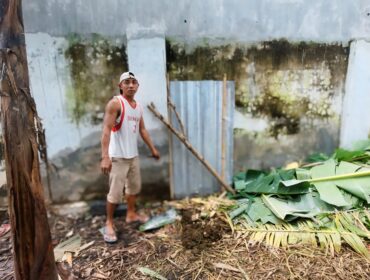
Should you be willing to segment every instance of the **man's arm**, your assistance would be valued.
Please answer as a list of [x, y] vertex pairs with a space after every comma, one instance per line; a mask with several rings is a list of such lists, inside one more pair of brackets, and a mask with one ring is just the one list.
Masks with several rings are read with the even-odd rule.
[[109, 157], [109, 152], [108, 152], [110, 140], [110, 134], [113, 127], [114, 126], [117, 115], [120, 110], [120, 105], [118, 101], [119, 100], [113, 99], [108, 102], [108, 103], [105, 109], [105, 112], [103, 124], [103, 128], [101, 140], [101, 169], [104, 174], [108, 174], [111, 170], [112, 165], [111, 160]]
[[141, 136], [143, 140], [146, 144], [150, 150], [154, 158], [159, 159], [160, 157], [160, 155], [156, 148], [154, 146], [147, 130], [146, 130], [143, 117], [141, 117], [139, 124], [139, 131]]

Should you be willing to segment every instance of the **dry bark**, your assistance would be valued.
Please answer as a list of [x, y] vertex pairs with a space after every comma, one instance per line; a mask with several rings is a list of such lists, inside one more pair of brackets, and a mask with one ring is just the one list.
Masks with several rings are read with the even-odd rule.
[[22, 14], [21, 0], [0, 0], [0, 83], [1, 105], [1, 116], [5, 149], [5, 156], [10, 218], [12, 230], [14, 257], [14, 274], [16, 279], [29, 280], [51, 280], [58, 279], [56, 269], [51, 238], [44, 201], [43, 189], [40, 176], [38, 147], [40, 128], [35, 104], [29, 89], [29, 79]]

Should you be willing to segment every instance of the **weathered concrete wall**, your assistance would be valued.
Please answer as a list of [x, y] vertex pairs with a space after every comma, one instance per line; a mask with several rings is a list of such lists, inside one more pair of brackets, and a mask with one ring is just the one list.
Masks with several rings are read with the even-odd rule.
[[256, 1], [234, 0], [184, 0], [180, 1], [166, 0], [131, 0], [34, 0], [23, 2], [26, 32], [46, 32], [52, 35], [64, 36], [74, 32], [84, 34], [97, 33], [109, 36], [120, 36], [127, 33], [153, 36], [153, 32], [171, 37], [186, 38], [187, 42], [209, 38], [229, 41], [258, 42], [276, 39], [285, 38], [291, 41], [344, 42], [357, 38], [367, 37], [370, 30], [370, 3], [366, 0], [332, 0], [328, 1], [318, 0], [260, 0]]
[[[76, 48], [73, 44], [71, 46], [67, 39], [52, 37], [46, 34], [39, 33], [37, 34], [26, 34], [27, 52], [29, 66], [31, 91], [36, 101], [38, 112], [43, 121], [46, 132], [49, 156], [53, 157], [58, 153], [67, 150], [73, 151], [79, 147], [83, 143], [88, 145], [87, 141], [89, 141], [88, 135], [99, 130], [101, 125], [95, 125], [91, 120], [81, 123], [81, 118], [90, 118], [85, 115], [95, 112], [95, 105], [91, 106], [91, 101], [96, 104], [93, 97], [100, 93], [91, 88], [89, 90], [82, 86], [80, 81], [79, 76], [83, 76], [86, 70], [91, 68], [79, 66], [80, 61], [87, 59], [81, 55], [78, 59], [67, 54]], [[89, 81], [84, 84], [89, 85]], [[86, 101], [82, 98], [86, 96]]]
[[[105, 196], [107, 180], [99, 171], [101, 121], [105, 104], [117, 89], [117, 79], [120, 73], [130, 68], [141, 78], [138, 99], [145, 104], [153, 100], [165, 115], [165, 74], [167, 69], [171, 79], [190, 80], [222, 79], [225, 72], [236, 85], [236, 108], [234, 124], [234, 169], [255, 168], [267, 168], [302, 159], [312, 152], [331, 152], [340, 142], [345, 145], [369, 132], [360, 116], [350, 111], [353, 106], [361, 105], [361, 113], [369, 102], [365, 92], [368, 87], [364, 61], [368, 60], [367, 43], [352, 44], [347, 81], [344, 88], [348, 61], [348, 45], [351, 40], [370, 39], [370, 1], [323, 0], [264, 0], [254, 1], [232, 0], [186, 0], [182, 1], [162, 0], [153, 1], [147, 0], [36, 0], [23, 2], [31, 86], [40, 116], [44, 119], [49, 153], [53, 165], [52, 180], [54, 198], [60, 201], [88, 199]], [[148, 151], [140, 141], [144, 188], [160, 193], [168, 193], [168, 157], [167, 132], [146, 110], [145, 116], [148, 127], [163, 156], [159, 163], [147, 158]], [[354, 138], [349, 123], [358, 122], [359, 117], [362, 121]], [[363, 88], [354, 87], [359, 81]], [[342, 112], [343, 95], [345, 104]], [[351, 93], [344, 95], [345, 89]]]
[[293, 44], [283, 40], [254, 45], [232, 44], [214, 47], [204, 46], [187, 50], [184, 44], [168, 41], [167, 46], [168, 62], [168, 69], [171, 79], [188, 80], [202, 80], [213, 79], [220, 80], [225, 73], [228, 79], [235, 81], [236, 89], [236, 116], [234, 122], [234, 170], [246, 168], [266, 168], [280, 166], [290, 161], [304, 160], [307, 155], [313, 152], [323, 152], [330, 153], [338, 146], [339, 138], [340, 120], [348, 53], [348, 48], [338, 45], [307, 43]]
[[[54, 37], [43, 33], [27, 34], [26, 40], [32, 92], [36, 101], [38, 112], [43, 121], [45, 129], [51, 165], [50, 173], [53, 198], [56, 202], [101, 198], [105, 196], [108, 184], [107, 178], [100, 173], [100, 159], [101, 155], [100, 142], [103, 113], [107, 101], [114, 95], [118, 93], [118, 81], [120, 73], [127, 71], [129, 63], [131, 69], [139, 70], [140, 88], [136, 96], [145, 108], [146, 125], [162, 155], [162, 159], [158, 163], [148, 157], [149, 152], [142, 141], [139, 142], [141, 156], [144, 193], [168, 197], [169, 192], [168, 181], [168, 162], [167, 133], [148, 113], [145, 105], [154, 100], [164, 114], [166, 98], [165, 71], [165, 44], [163, 39], [151, 39], [150, 43], [142, 44], [143, 48], [139, 48], [137, 43], [127, 49], [125, 37], [110, 38], [95, 34], [84, 36], [73, 34], [65, 38]], [[162, 42], [163, 48], [157, 48]], [[153, 52], [160, 51], [160, 56]], [[127, 55], [132, 55], [130, 62]], [[150, 58], [157, 60], [151, 62]]]

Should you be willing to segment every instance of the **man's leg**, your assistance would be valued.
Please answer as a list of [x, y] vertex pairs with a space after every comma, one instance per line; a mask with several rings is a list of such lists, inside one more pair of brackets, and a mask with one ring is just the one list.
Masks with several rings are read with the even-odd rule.
[[134, 195], [126, 194], [127, 206], [127, 217], [126, 221], [128, 220], [132, 220], [136, 218], [136, 195]]
[[141, 182], [140, 167], [139, 158], [137, 157], [133, 159], [128, 172], [128, 176], [126, 189], [127, 211], [126, 221], [128, 223], [137, 221], [142, 222], [146, 222], [148, 219], [148, 217], [144, 215], [139, 215], [136, 211], [136, 199], [141, 189]]
[[150, 218], [146, 215], [142, 214], [138, 214], [136, 211], [136, 201], [137, 195], [130, 195], [126, 194], [127, 206], [127, 211], [126, 222], [129, 223], [134, 222], [138, 222], [145, 223]]
[[111, 171], [109, 175], [109, 192], [107, 196], [106, 209], [106, 213], [107, 217], [106, 224], [105, 233], [108, 239], [116, 239], [113, 216], [114, 216], [114, 212], [118, 204], [122, 202], [123, 190], [125, 182], [129, 168], [129, 165], [125, 159], [112, 159], [112, 167]]
[[114, 224], [113, 220], [114, 212], [116, 208], [117, 204], [110, 203], [108, 200], [106, 203], [106, 213], [107, 217], [106, 224], [106, 233], [109, 235], [114, 235], [115, 233], [114, 228]]

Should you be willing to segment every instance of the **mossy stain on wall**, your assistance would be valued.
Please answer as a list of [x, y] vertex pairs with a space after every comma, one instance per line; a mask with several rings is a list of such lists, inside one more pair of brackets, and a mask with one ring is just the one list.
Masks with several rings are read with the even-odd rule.
[[167, 40], [167, 67], [171, 80], [221, 80], [226, 73], [228, 80], [235, 80], [236, 104], [238, 109], [257, 118], [261, 117], [269, 119], [269, 134], [276, 137], [280, 134], [295, 134], [300, 132], [301, 119], [329, 119], [337, 117], [334, 105], [342, 93], [348, 58], [348, 48], [335, 44], [331, 45], [314, 43], [291, 43], [285, 40], [270, 41], [255, 45], [231, 44], [217, 46], [203, 45], [187, 51], [184, 44], [173, 42]]
[[100, 122], [104, 111], [104, 107], [109, 99], [118, 92], [118, 81], [120, 73], [128, 69], [126, 50], [125, 45], [118, 40], [108, 39], [96, 34], [83, 38], [76, 35], [71, 35], [69, 39], [69, 47], [65, 52], [65, 56], [69, 64], [72, 80], [72, 87], [68, 89], [67, 95], [68, 99], [68, 110], [71, 118], [74, 122], [79, 123], [83, 120], [94, 123]]

